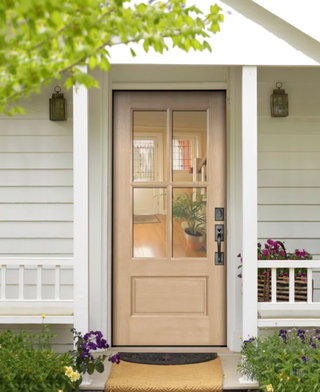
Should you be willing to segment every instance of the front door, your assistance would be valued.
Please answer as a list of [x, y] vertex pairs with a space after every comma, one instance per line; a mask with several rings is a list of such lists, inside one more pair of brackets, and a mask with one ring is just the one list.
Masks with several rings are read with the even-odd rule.
[[[113, 179], [113, 346], [195, 346], [226, 345], [226, 207], [226, 92], [163, 92], [120, 92], [114, 92]], [[222, 242], [217, 230], [223, 228]]]

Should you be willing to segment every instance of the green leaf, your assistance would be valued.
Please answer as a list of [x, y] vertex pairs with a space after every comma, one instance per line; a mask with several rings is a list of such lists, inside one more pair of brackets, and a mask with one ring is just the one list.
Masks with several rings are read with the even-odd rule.
[[148, 52], [150, 43], [150, 40], [148, 39], [146, 39], [143, 44], [143, 49], [144, 47], [145, 52]]
[[88, 366], [88, 373], [89, 375], [93, 374], [95, 369], [95, 365], [94, 363], [90, 363]]
[[187, 53], [188, 52], [189, 52], [191, 45], [189, 37], [188, 39], [187, 37], [184, 41], [184, 47]]
[[212, 53], [212, 50], [210, 44], [206, 41], [204, 41], [203, 44], [203, 48], [209, 50], [210, 53]]
[[215, 35], [219, 30], [220, 32], [220, 27], [218, 23], [217, 22], [213, 22], [210, 27], [210, 31], [212, 31]]
[[130, 49], [131, 55], [134, 57], [136, 57], [136, 55], [135, 51], [131, 48]]
[[100, 69], [106, 72], [108, 72], [110, 68], [110, 64], [108, 60], [104, 54], [101, 55], [100, 65]]
[[61, 23], [62, 25], [62, 20], [60, 12], [56, 11], [53, 11], [50, 17], [51, 17], [51, 19], [58, 27]]
[[90, 56], [88, 64], [90, 69], [94, 69], [98, 64], [98, 60], [96, 55], [92, 55], [94, 56]]
[[144, 13], [147, 9], [148, 7], [143, 3], [142, 3], [138, 5], [137, 4], [136, 8], [139, 14], [140, 13]]
[[214, 15], [218, 14], [221, 9], [217, 4], [216, 4], [212, 6], [211, 4], [210, 9], [210, 13]]
[[101, 362], [97, 362], [95, 366], [95, 368], [99, 373], [103, 373], [104, 369], [104, 364]]
[[197, 50], [202, 51], [202, 49], [203, 49], [201, 44], [198, 40], [194, 39], [191, 42], [191, 47], [192, 45], [193, 49]]

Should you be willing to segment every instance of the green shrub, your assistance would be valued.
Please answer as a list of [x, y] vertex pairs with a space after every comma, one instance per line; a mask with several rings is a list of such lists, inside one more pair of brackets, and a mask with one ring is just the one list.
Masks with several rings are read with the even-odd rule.
[[295, 328], [290, 330], [281, 329], [270, 336], [262, 338], [251, 338], [243, 342], [241, 353], [242, 358], [238, 366], [242, 373], [250, 379], [256, 380], [262, 390], [270, 392], [316, 392], [320, 390], [320, 330], [311, 330], [307, 331]]
[[45, 326], [43, 334], [29, 334], [23, 331], [15, 335], [9, 331], [0, 334], [0, 392], [57, 392], [59, 391], [68, 392], [77, 390], [81, 382], [81, 377], [74, 369], [73, 358], [68, 354], [57, 355], [50, 347], [50, 340], [54, 335], [48, 333], [48, 330]]

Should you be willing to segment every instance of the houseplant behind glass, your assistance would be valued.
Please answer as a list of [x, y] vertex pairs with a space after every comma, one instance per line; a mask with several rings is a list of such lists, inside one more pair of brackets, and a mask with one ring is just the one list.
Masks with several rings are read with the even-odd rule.
[[206, 195], [195, 191], [190, 194], [184, 192], [173, 198], [173, 202], [172, 211], [173, 219], [187, 223], [183, 226], [187, 247], [193, 250], [200, 250], [204, 243], [206, 228]]

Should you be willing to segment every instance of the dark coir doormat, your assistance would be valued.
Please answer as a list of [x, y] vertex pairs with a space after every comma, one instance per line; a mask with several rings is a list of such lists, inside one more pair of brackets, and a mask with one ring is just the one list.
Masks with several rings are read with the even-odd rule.
[[217, 358], [217, 353], [133, 353], [121, 352], [120, 355], [121, 361], [143, 364], [156, 365], [177, 365], [192, 364], [210, 361]]

